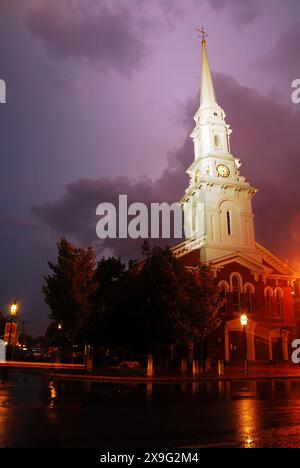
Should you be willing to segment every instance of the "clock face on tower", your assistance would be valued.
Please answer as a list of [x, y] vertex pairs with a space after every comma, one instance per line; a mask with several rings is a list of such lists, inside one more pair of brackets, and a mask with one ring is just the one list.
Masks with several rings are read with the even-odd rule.
[[219, 176], [224, 177], [226, 178], [230, 176], [230, 171], [228, 167], [224, 164], [221, 164], [217, 166], [217, 172]]

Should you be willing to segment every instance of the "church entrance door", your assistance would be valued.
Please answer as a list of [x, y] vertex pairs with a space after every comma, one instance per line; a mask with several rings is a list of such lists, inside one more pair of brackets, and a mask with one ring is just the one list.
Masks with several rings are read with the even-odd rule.
[[230, 331], [229, 334], [229, 343], [230, 361], [241, 361], [243, 360], [245, 356], [244, 343], [244, 337], [242, 332], [236, 331]]

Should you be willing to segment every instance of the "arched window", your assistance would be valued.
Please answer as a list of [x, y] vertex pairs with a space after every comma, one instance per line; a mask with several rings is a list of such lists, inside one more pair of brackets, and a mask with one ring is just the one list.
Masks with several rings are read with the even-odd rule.
[[233, 313], [240, 313], [241, 309], [241, 283], [239, 275], [233, 275], [231, 280], [232, 288]]
[[242, 238], [243, 233], [242, 229], [242, 225], [240, 222], [240, 207], [233, 202], [229, 200], [223, 200], [219, 205], [220, 221], [220, 225], [221, 243], [225, 243], [232, 242], [236, 239]]
[[273, 292], [271, 288], [266, 288], [265, 291], [265, 300], [266, 310], [266, 314], [268, 318], [272, 318], [273, 314], [272, 300]]
[[221, 145], [220, 138], [218, 135], [215, 135], [214, 138], [214, 144], [215, 148], [220, 148], [220, 143]]
[[230, 211], [228, 209], [226, 213], [227, 229], [228, 235], [231, 235], [232, 232], [231, 221]]
[[282, 290], [278, 288], [275, 292], [275, 311], [274, 318], [282, 318], [283, 306], [283, 295]]
[[250, 283], [246, 283], [244, 287], [245, 294], [246, 298], [246, 309], [248, 314], [252, 314], [253, 312], [253, 298], [255, 290], [254, 291], [254, 286]]
[[221, 307], [220, 311], [222, 315], [226, 315], [228, 311], [228, 307], [227, 294], [229, 291], [229, 286], [227, 282], [225, 281], [221, 281], [218, 285], [220, 292], [221, 298], [222, 298], [224, 302], [222, 307]]

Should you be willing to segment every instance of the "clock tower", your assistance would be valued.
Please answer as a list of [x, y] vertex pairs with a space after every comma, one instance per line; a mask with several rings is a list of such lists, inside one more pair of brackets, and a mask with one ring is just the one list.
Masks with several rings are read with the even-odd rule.
[[255, 240], [252, 205], [252, 199], [256, 192], [255, 188], [250, 185], [240, 173], [240, 164], [239, 159], [233, 156], [230, 149], [230, 140], [231, 130], [225, 119], [225, 113], [217, 102], [209, 65], [205, 39], [202, 39], [202, 66], [200, 106], [194, 117], [196, 125], [191, 135], [194, 145], [194, 161], [187, 171], [190, 178], [190, 182], [181, 201], [183, 208], [185, 220], [185, 236], [187, 240], [197, 240], [200, 246], [200, 260], [204, 262], [239, 251], [252, 258], [259, 261], [261, 257], [255, 246]]
[[[197, 274], [199, 261], [209, 265], [224, 302], [220, 312], [221, 326], [207, 338], [208, 356], [213, 360], [223, 359], [234, 362], [244, 359], [245, 348], [241, 344], [246, 339], [249, 361], [289, 360], [290, 343], [297, 326], [300, 331], [300, 318], [296, 286], [300, 281], [300, 274], [255, 240], [252, 204], [252, 199], [257, 190], [249, 184], [240, 172], [241, 165], [239, 159], [231, 153], [230, 142], [231, 130], [225, 119], [225, 113], [217, 102], [208, 61], [205, 38], [206, 34], [202, 28], [202, 68], [200, 105], [195, 115], [195, 127], [191, 135], [194, 145], [194, 160], [187, 172], [190, 178], [189, 185], [181, 201], [184, 213], [185, 235], [186, 239], [172, 248], [173, 255], [181, 260], [184, 266]], [[242, 314], [248, 317], [247, 330], [243, 329], [240, 320]], [[297, 306], [295, 317], [294, 298]]]

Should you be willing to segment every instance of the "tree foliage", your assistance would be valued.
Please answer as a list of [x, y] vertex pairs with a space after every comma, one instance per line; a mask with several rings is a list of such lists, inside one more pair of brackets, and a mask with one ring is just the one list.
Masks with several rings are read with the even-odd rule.
[[0, 312], [0, 338], [3, 337], [4, 334], [6, 321], [1, 311]]
[[225, 301], [221, 297], [219, 289], [215, 282], [212, 270], [209, 266], [199, 263], [195, 277], [195, 281], [192, 285], [191, 291], [189, 292], [191, 300], [191, 308], [189, 314], [189, 326], [190, 340], [198, 342], [202, 342], [215, 330], [220, 326], [221, 322], [219, 311]]
[[222, 302], [210, 268], [200, 264], [198, 269], [187, 270], [181, 261], [175, 257], [169, 248], [152, 247], [146, 242], [143, 246], [144, 261], [137, 263], [131, 262], [127, 269], [121, 260], [113, 257], [103, 258], [95, 265], [95, 256], [91, 246], [86, 249], [76, 247], [63, 238], [59, 241], [57, 263], [49, 263], [51, 274], [46, 276], [43, 291], [45, 299], [51, 310], [50, 318], [56, 323], [61, 323], [70, 333], [79, 335], [82, 340], [97, 345], [121, 345], [134, 348], [143, 352], [149, 351], [158, 345], [168, 345], [191, 340], [203, 343], [207, 336], [220, 325], [219, 312]]
[[138, 264], [132, 264], [126, 269], [119, 259], [110, 258], [101, 260], [97, 265], [96, 274], [98, 288], [94, 296], [93, 310], [85, 330], [94, 343], [100, 340], [102, 344], [115, 344], [134, 347], [144, 351], [152, 349], [158, 344], [163, 345], [192, 340], [201, 342], [214, 330], [220, 325], [219, 310], [222, 305], [218, 289], [215, 285], [210, 268], [202, 265], [195, 271], [188, 271], [180, 260], [176, 259], [169, 248], [150, 247], [149, 243], [144, 243], [143, 248], [144, 260]]
[[91, 308], [91, 298], [97, 287], [95, 280], [95, 254], [93, 249], [90, 245], [86, 250], [82, 247], [78, 248], [64, 238], [61, 238], [57, 244], [58, 254], [56, 263], [48, 262], [51, 273], [44, 277], [45, 281], [42, 292], [51, 312], [50, 317], [55, 323], [61, 323], [64, 329], [72, 336], [76, 335], [89, 315]]

